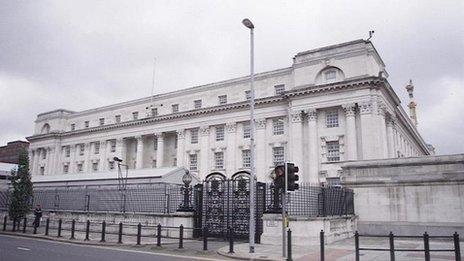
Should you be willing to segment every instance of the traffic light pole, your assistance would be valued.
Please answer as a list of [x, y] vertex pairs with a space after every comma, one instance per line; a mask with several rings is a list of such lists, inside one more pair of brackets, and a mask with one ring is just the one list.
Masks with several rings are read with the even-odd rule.
[[287, 252], [286, 249], [286, 230], [287, 222], [286, 207], [286, 203], [288, 183], [287, 178], [288, 174], [288, 170], [287, 166], [288, 162], [286, 161], [285, 160], [284, 167], [285, 172], [284, 183], [284, 187], [282, 191], [282, 240], [282, 256], [285, 257]]

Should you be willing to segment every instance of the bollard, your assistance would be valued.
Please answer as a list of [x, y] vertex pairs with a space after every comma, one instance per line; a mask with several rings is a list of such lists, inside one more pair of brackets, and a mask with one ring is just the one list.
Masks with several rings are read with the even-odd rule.
[[355, 231], [355, 260], [358, 261], [360, 260], [360, 256], [359, 243], [359, 235], [358, 231]]
[[27, 219], [28, 218], [24, 218], [23, 221], [23, 226], [22, 233], [26, 233]]
[[140, 222], [137, 226], [137, 245], [140, 245], [141, 243], [141, 230], [142, 226]]
[[75, 239], [75, 221], [73, 218], [71, 225], [71, 235], [70, 239], [73, 240], [71, 239]]
[[456, 261], [461, 261], [460, 244], [459, 235], [456, 231], [453, 235], [454, 242], [455, 258]]
[[425, 261], [430, 261], [430, 255], [429, 240], [429, 236], [426, 231], [423, 236], [424, 243]]
[[230, 226], [228, 230], [229, 238], [229, 253], [234, 253], [234, 237], [233, 230]]
[[389, 233], [389, 238], [390, 254], [390, 260], [393, 261], [395, 260], [395, 253], [394, 240], [394, 236], [392, 232]]
[[182, 224], [181, 224], [179, 228], [179, 249], [182, 249], [183, 247], [183, 238], [184, 228]]
[[122, 222], [119, 223], [118, 239], [118, 243], [121, 244], [122, 244], [122, 240], [123, 226]]
[[208, 250], [208, 244], [207, 240], [208, 232], [208, 228], [205, 226], [203, 229], [203, 250], [206, 251]]
[[161, 245], [161, 224], [158, 224], [157, 229], [157, 246], [160, 247]]
[[3, 225], [3, 231], [6, 231], [7, 223], [7, 216], [4, 216]]
[[287, 234], [287, 261], [290, 261], [294, 260], [292, 258], [292, 246], [291, 233], [292, 233], [290, 229], [288, 229]]
[[325, 260], [325, 247], [324, 236], [324, 232], [322, 229], [320, 232], [320, 260], [323, 261]]
[[48, 236], [49, 234], [49, 225], [50, 221], [49, 218], [47, 218], [46, 223], [45, 231], [45, 235]]
[[59, 219], [58, 224], [58, 232], [57, 237], [61, 237], [62, 222], [62, 219]]
[[105, 242], [106, 240], [105, 241], [106, 233], [106, 223], [104, 220], [102, 223], [101, 238], [100, 242]]
[[90, 224], [90, 223], [89, 219], [88, 221], [87, 219], [86, 226], [86, 233], [84, 241], [85, 239], [85, 241], [89, 241]]

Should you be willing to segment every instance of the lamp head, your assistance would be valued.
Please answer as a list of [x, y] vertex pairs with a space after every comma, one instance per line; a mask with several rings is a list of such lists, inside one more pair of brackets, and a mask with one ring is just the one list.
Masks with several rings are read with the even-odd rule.
[[242, 20], [243, 26], [244, 24], [247, 28], [251, 29], [254, 29], [254, 26], [252, 22], [247, 18], [246, 18]]

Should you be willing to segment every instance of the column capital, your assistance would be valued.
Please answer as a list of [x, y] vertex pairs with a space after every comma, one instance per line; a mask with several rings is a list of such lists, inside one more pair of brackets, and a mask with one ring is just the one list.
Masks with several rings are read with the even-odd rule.
[[260, 119], [257, 119], [255, 120], [256, 124], [256, 129], [265, 129], [266, 125], [266, 119], [264, 118]]
[[387, 127], [392, 127], [394, 128], [396, 124], [397, 120], [398, 119], [394, 116], [388, 113], [386, 115], [386, 123]]
[[185, 137], [185, 129], [179, 129], [175, 132], [177, 133], [177, 138], [180, 139], [184, 139]]
[[342, 107], [345, 113], [346, 117], [354, 117], [356, 113], [356, 108], [354, 103], [349, 103], [347, 104], [343, 104]]
[[226, 123], [226, 128], [228, 133], [232, 133], [236, 132], [236, 126], [237, 126], [236, 122], [228, 122], [230, 123]]
[[373, 105], [372, 101], [363, 101], [358, 104], [360, 108], [360, 114], [369, 114], [373, 112]]
[[317, 110], [314, 108], [309, 108], [311, 109], [306, 109], [305, 112], [307, 115], [308, 122], [309, 121], [316, 121], [317, 119]]
[[289, 114], [291, 114], [291, 122], [294, 123], [298, 123], [302, 122], [303, 119], [301, 111], [293, 111]]
[[208, 136], [210, 132], [210, 127], [208, 126], [201, 126], [199, 129], [200, 135], [203, 136]]
[[164, 132], [155, 132], [154, 135], [159, 139], [160, 138], [164, 138]]
[[141, 135], [136, 135], [134, 138], [138, 141], [143, 139], [143, 136]]

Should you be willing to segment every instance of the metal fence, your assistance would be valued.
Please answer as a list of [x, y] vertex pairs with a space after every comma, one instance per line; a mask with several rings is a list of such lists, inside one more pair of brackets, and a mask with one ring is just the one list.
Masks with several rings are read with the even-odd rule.
[[[354, 195], [353, 190], [347, 188], [337, 187], [327, 187], [313, 186], [304, 183], [299, 185], [299, 189], [289, 193], [287, 208], [289, 216], [296, 216], [317, 217], [346, 215], [350, 215], [354, 214]], [[273, 195], [271, 186], [267, 183], [266, 196], [267, 209], [272, 209]]]
[[[135, 184], [127, 185], [126, 190], [119, 190], [117, 185], [111, 185], [91, 186], [47, 187], [35, 188], [33, 195], [32, 206], [40, 204], [43, 210], [50, 211], [71, 211], [94, 212], [119, 212], [142, 213], [172, 213], [176, 211], [182, 201], [181, 185], [177, 184], [157, 183], [151, 184]], [[0, 191], [0, 209], [7, 209], [8, 203], [8, 191]]]

